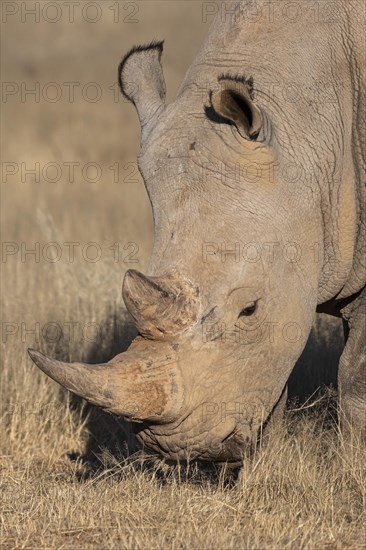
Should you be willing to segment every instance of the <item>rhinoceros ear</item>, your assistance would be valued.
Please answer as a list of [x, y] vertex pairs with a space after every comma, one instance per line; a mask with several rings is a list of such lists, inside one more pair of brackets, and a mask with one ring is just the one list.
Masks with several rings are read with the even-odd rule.
[[164, 105], [165, 97], [165, 83], [161, 62], [161, 57], [163, 49], [163, 41], [159, 42], [153, 42], [147, 45], [138, 46], [131, 49], [120, 62], [118, 70], [118, 79], [120, 88], [123, 95], [129, 100], [134, 103], [138, 113], [142, 127], [146, 125], [161, 109]]
[[251, 84], [243, 80], [233, 79], [220, 79], [221, 90], [211, 94], [211, 103], [214, 110], [218, 115], [234, 123], [242, 137], [252, 140], [255, 140], [258, 136], [262, 127], [262, 118], [260, 110], [255, 104], [252, 97]]

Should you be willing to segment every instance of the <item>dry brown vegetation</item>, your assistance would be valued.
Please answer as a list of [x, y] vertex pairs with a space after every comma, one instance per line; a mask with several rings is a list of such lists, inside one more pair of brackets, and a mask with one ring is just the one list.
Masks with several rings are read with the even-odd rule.
[[[102, 88], [102, 100], [88, 103], [76, 90], [73, 104], [64, 96], [56, 103], [13, 95], [2, 104], [3, 162], [16, 162], [20, 171], [2, 182], [3, 241], [34, 248], [40, 242], [40, 262], [30, 255], [22, 257], [21, 252], [3, 257], [2, 311], [3, 315], [1, 387], [2, 393], [1, 482], [1, 548], [287, 548], [365, 548], [366, 449], [356, 438], [346, 444], [338, 432], [336, 422], [329, 420], [329, 408], [317, 408], [317, 414], [288, 413], [285, 425], [271, 436], [270, 442], [248, 462], [241, 478], [224, 468], [199, 465], [173, 466], [135, 451], [133, 438], [122, 424], [76, 402], [36, 369], [25, 353], [30, 345], [61, 359], [104, 360], [128, 345], [133, 333], [121, 303], [120, 288], [123, 274], [130, 266], [144, 271], [152, 243], [152, 219], [143, 185], [137, 174], [127, 178], [138, 148], [138, 124], [132, 107], [114, 99], [117, 60], [132, 44], [166, 37], [164, 63], [170, 98], [175, 92], [209, 25], [202, 23], [200, 2], [138, 2], [138, 23], [114, 23], [108, 2], [102, 3], [102, 20], [92, 25], [76, 15], [74, 24], [68, 23], [65, 13], [59, 23], [33, 23], [31, 17], [23, 24], [18, 14], [2, 25], [2, 80], [22, 86], [57, 82], [65, 92], [64, 82], [97, 82]], [[41, 174], [39, 183], [29, 174], [22, 183], [22, 171], [39, 161], [41, 169], [50, 161], [61, 164], [62, 176], [54, 184]], [[103, 177], [93, 183], [85, 180], [80, 169], [89, 161], [100, 165]], [[97, 262], [88, 261], [80, 249], [91, 241], [99, 245], [103, 255]], [[41, 254], [48, 242], [60, 243], [62, 258], [53, 263]], [[138, 244], [137, 264], [128, 263], [123, 246], [131, 242]], [[79, 162], [74, 183], [70, 183], [65, 162]], [[119, 161], [121, 170], [120, 182], [114, 183], [110, 166]], [[75, 261], [71, 263], [64, 242], [76, 242]], [[309, 372], [316, 368], [309, 352], [303, 361]], [[314, 342], [324, 357], [324, 335]], [[117, 242], [121, 244], [119, 259], [110, 247]]]

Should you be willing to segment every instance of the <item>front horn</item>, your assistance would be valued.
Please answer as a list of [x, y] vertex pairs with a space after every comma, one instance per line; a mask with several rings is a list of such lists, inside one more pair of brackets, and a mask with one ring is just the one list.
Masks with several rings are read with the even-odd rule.
[[139, 336], [131, 345], [127, 351], [118, 355], [108, 363], [91, 365], [82, 363], [66, 363], [48, 358], [41, 353], [31, 349], [27, 350], [33, 361], [42, 371], [68, 390], [109, 412], [133, 421], [141, 421], [170, 422], [177, 417], [183, 402], [183, 384], [177, 362], [177, 354], [168, 343], [145, 342]]

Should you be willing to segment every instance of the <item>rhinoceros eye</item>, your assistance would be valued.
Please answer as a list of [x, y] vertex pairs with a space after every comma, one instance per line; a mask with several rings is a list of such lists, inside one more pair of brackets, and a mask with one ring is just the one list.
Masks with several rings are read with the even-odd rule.
[[251, 316], [252, 315], [254, 314], [257, 308], [257, 302], [252, 302], [243, 309], [242, 310], [239, 314], [238, 318]]

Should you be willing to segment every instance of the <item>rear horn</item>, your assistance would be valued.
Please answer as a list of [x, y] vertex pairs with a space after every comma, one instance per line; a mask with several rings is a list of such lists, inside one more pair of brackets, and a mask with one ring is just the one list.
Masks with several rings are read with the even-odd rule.
[[128, 310], [133, 318], [137, 328], [143, 336], [150, 339], [163, 340], [168, 339], [176, 334], [185, 330], [196, 321], [198, 310], [198, 289], [175, 271], [166, 276], [158, 277], [148, 277], [135, 270], [128, 270], [124, 279], [122, 291], [124, 301]]

